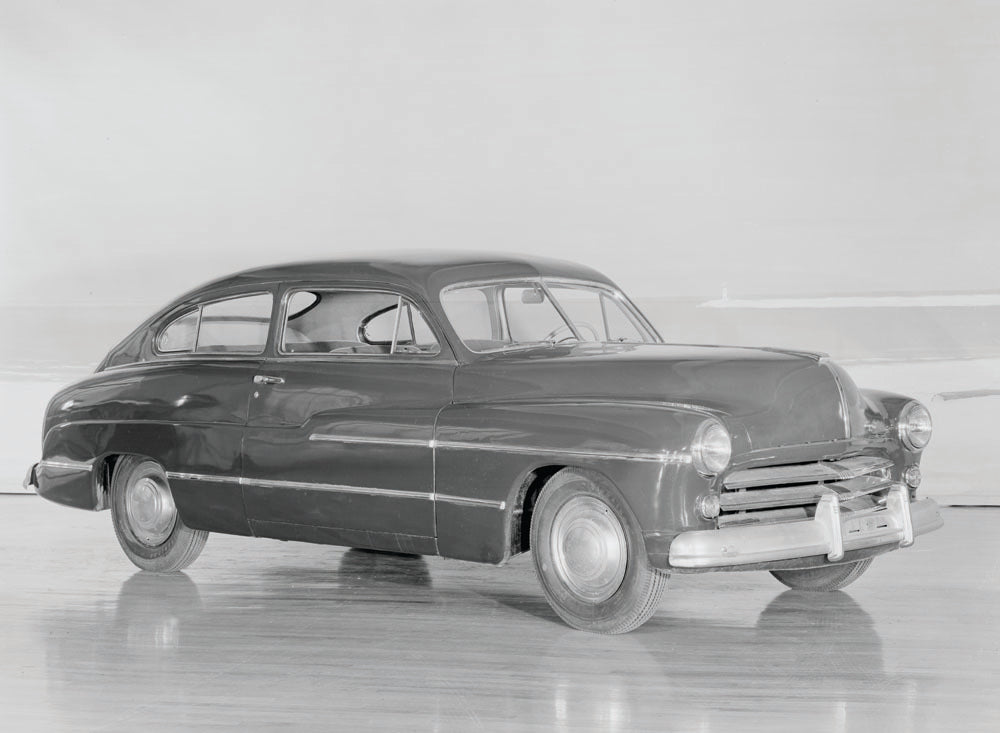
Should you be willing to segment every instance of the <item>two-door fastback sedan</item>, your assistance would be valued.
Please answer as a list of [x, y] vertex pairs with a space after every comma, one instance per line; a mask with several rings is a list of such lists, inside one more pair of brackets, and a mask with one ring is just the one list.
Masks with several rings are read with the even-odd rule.
[[634, 304], [605, 275], [576, 264], [523, 257], [425, 253], [393, 259], [316, 262], [251, 270], [209, 283], [173, 302], [112, 349], [93, 375], [59, 392], [46, 409], [42, 456], [25, 480], [51, 501], [91, 510], [109, 509], [125, 554], [140, 568], [161, 572], [181, 570], [197, 558], [210, 531], [499, 563], [531, 549], [541, 587], [556, 613], [574, 627], [610, 634], [633, 630], [654, 614], [669, 573], [765, 569], [789, 587], [833, 591], [857, 579], [878, 554], [903, 547], [943, 523], [933, 500], [916, 500], [920, 455], [931, 437], [931, 417], [923, 405], [905, 396], [859, 389], [845, 371], [821, 355], [787, 350], [666, 344]]

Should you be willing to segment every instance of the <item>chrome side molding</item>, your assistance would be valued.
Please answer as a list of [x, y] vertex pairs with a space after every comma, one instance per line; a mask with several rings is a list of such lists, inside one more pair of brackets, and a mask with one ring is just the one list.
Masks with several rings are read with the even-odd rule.
[[39, 462], [35, 468], [53, 468], [65, 470], [84, 471], [90, 472], [93, 468], [92, 462], [81, 462], [65, 460], [50, 460], [46, 459]]
[[393, 445], [448, 450], [474, 450], [517, 454], [542, 455], [552, 455], [659, 463], [664, 464], [689, 464], [692, 460], [691, 453], [684, 451], [603, 451], [566, 448], [559, 448], [463, 441], [434, 440], [364, 436], [353, 436], [334, 434], [312, 433], [308, 440], [348, 444]]
[[501, 510], [506, 509], [506, 502], [444, 494], [372, 487], [319, 483], [260, 479], [231, 476], [202, 474], [167, 471], [168, 480], [197, 481], [211, 483], [228, 483], [243, 486], [261, 486], [280, 489], [326, 491], [328, 492], [436, 501], [460, 505], [479, 506]]

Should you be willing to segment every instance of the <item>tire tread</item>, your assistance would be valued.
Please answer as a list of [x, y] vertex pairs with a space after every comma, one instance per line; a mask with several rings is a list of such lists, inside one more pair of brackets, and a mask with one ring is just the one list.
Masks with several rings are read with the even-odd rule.
[[[553, 610], [571, 627], [597, 634], [612, 635], [627, 633], [641, 626], [653, 616], [658, 608], [669, 577], [669, 572], [649, 566], [637, 521], [628, 506], [606, 478], [594, 472], [580, 469], [566, 468], [553, 475], [544, 487], [531, 518], [531, 541], [536, 569], [543, 592]], [[625, 528], [632, 549], [629, 561], [633, 568], [627, 572], [633, 577], [626, 592], [631, 598], [631, 605], [594, 618], [588, 617], [585, 609], [565, 607], [556, 589], [548, 587], [550, 582], [559, 582], [546, 577], [548, 572], [539, 556], [539, 548], [544, 547], [542, 518], [547, 501], [554, 492], [565, 492], [568, 482], [580, 480], [590, 485], [587, 492], [601, 499], [615, 512]], [[613, 603], [614, 597], [601, 603]]]
[[[127, 521], [117, 507], [118, 502], [117, 494], [124, 490], [122, 483], [136, 467], [151, 460], [139, 456], [129, 455], [122, 457], [116, 464], [111, 483], [111, 504], [112, 522], [116, 536], [125, 554], [133, 564], [143, 570], [162, 573], [170, 573], [180, 571], [192, 564], [202, 552], [209, 535], [208, 531], [191, 529], [183, 524], [178, 515], [173, 532], [163, 545], [166, 551], [154, 557], [145, 557], [133, 548], [133, 541], [126, 526]], [[163, 466], [157, 465], [161, 471]]]
[[873, 558], [868, 558], [851, 563], [800, 570], [779, 570], [771, 571], [771, 575], [786, 586], [794, 589], [821, 592], [827, 592], [839, 590], [849, 585], [858, 579], [871, 565]]

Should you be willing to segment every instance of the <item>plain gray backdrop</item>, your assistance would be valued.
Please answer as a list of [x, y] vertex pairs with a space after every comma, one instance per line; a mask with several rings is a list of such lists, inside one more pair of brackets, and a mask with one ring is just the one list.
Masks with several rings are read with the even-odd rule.
[[237, 270], [282, 261], [426, 247], [523, 252], [577, 260], [605, 271], [638, 301], [668, 340], [785, 346], [830, 351], [863, 386], [906, 392], [928, 402], [939, 428], [925, 460], [927, 492], [957, 502], [1000, 502], [992, 428], [1000, 414], [1000, 290], [996, 244], [1000, 221], [1000, 3], [947, 0], [696, 2], [266, 1], [0, 0], [0, 398], [7, 414], [0, 431], [0, 489], [15, 487], [37, 452], [42, 410], [58, 386], [93, 369], [103, 353], [156, 308], [205, 280]]
[[995, 242], [1000, 220], [1000, 45], [1000, 4], [944, 0], [705, 2], [277, 2], [256, 0], [179, 2], [0, 0], [0, 301], [49, 300], [159, 303], [214, 275], [268, 262], [383, 249], [434, 247], [524, 251], [580, 260], [606, 271], [636, 296], [731, 295], [953, 291], [997, 289]]

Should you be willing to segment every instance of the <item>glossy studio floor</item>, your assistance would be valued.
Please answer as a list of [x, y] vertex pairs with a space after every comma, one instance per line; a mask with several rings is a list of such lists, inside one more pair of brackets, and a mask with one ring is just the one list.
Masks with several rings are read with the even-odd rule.
[[0, 496], [0, 706], [4, 731], [273, 729], [451, 731], [501, 730], [574, 731], [941, 731], [1000, 730], [1000, 508], [944, 509], [946, 527], [909, 549], [883, 557], [847, 592], [815, 595], [789, 591], [765, 574], [674, 576], [659, 612], [646, 626], [626, 636], [602, 637], [569, 630], [549, 610], [536, 583], [529, 556], [498, 569], [436, 558], [404, 557], [272, 541], [213, 536], [200, 559], [184, 575], [160, 576], [137, 572], [120, 553], [106, 513], [94, 514], [58, 507], [33, 496]]

